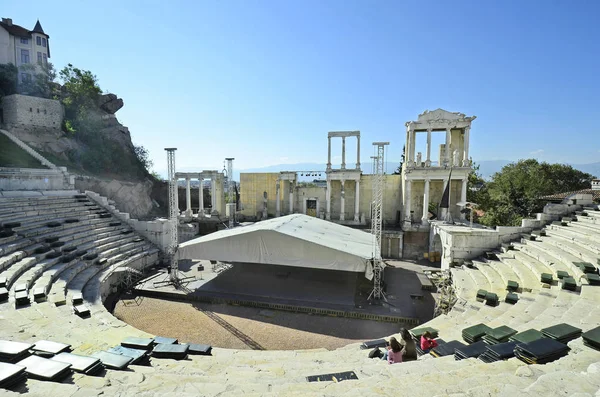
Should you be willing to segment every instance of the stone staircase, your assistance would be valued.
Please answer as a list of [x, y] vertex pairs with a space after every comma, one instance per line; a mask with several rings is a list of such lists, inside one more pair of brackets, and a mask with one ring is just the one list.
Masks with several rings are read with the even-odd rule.
[[[367, 357], [367, 352], [354, 343], [333, 351], [322, 349], [291, 351], [257, 351], [214, 348], [212, 356], [191, 356], [186, 360], [153, 359], [150, 366], [130, 366], [129, 371], [108, 371], [98, 378], [74, 373], [70, 382], [52, 383], [28, 379], [26, 392], [31, 395], [58, 396], [138, 395], [147, 396], [364, 396], [376, 395], [415, 396], [566, 395], [591, 396], [600, 394], [600, 352], [585, 346], [580, 338], [569, 342], [570, 354], [546, 365], [528, 365], [516, 359], [487, 364], [475, 359], [455, 361], [453, 357], [434, 358], [426, 355], [416, 361], [393, 365]], [[85, 199], [72, 196], [40, 200], [36, 206], [29, 200], [0, 201], [0, 224], [22, 222], [13, 235], [0, 238], [0, 277], [7, 277], [9, 288], [25, 283], [34, 291], [39, 288], [48, 291], [48, 298], [15, 309], [13, 295], [0, 306], [0, 339], [30, 342], [45, 339], [71, 344], [76, 354], [90, 354], [117, 345], [127, 336], [153, 337], [113, 317], [101, 303], [111, 290], [111, 277], [122, 267], [144, 268], [156, 260], [157, 250], [132, 233], [122, 234], [129, 229], [112, 218], [101, 218], [102, 208], [87, 205]], [[600, 257], [600, 211], [591, 210], [564, 225], [548, 225], [546, 236], [514, 242], [515, 249], [497, 254], [498, 259], [481, 258], [473, 261], [473, 267], [464, 266], [450, 269], [459, 301], [448, 314], [439, 316], [422, 325], [437, 328], [443, 340], [462, 340], [461, 329], [482, 322], [491, 327], [507, 325], [519, 331], [531, 328], [539, 329], [565, 321], [586, 331], [600, 325], [600, 287], [589, 285], [584, 277], [577, 278], [577, 292], [563, 290], [561, 282], [544, 286], [540, 281], [540, 273], [563, 271], [578, 276], [573, 260], [590, 262]], [[359, 380], [337, 382], [306, 382], [306, 376], [354, 370]], [[90, 318], [81, 318], [73, 314], [69, 302], [75, 294], [81, 294], [91, 313]], [[501, 302], [493, 308], [477, 300], [476, 295], [479, 289], [497, 293]], [[515, 304], [504, 303], [507, 281], [519, 282], [519, 301]], [[91, 259], [65, 257], [64, 248], [72, 246], [98, 256]], [[61, 252], [60, 258], [46, 258], [48, 252]], [[72, 224], [64, 223], [76, 214], [80, 221]], [[18, 215], [8, 208], [17, 207], [22, 209]], [[49, 227], [48, 222], [62, 222], [59, 226]], [[47, 217], [46, 205], [55, 215]], [[65, 242], [53, 248], [47, 244]]]

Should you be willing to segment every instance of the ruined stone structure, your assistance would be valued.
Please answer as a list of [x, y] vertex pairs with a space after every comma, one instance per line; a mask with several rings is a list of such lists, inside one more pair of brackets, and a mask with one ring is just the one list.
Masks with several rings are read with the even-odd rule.
[[199, 172], [177, 172], [175, 176], [177, 180], [185, 179], [186, 185], [186, 207], [183, 214], [186, 218], [192, 218], [193, 213], [191, 199], [191, 180], [198, 180], [199, 190], [199, 209], [198, 214], [203, 214], [205, 213], [203, 193], [203, 184], [206, 179], [210, 180], [211, 192], [211, 209], [210, 214], [225, 215], [225, 201], [223, 183], [224, 177], [223, 173], [215, 170], [206, 170]]
[[[370, 210], [372, 195], [372, 174], [363, 174], [360, 165], [360, 131], [351, 131], [347, 132], [328, 132], [328, 162], [325, 172], [316, 171], [326, 175], [326, 186], [322, 187], [311, 184], [301, 184], [298, 179], [300, 172], [292, 171], [283, 171], [279, 173], [241, 173], [240, 182], [242, 209], [241, 214], [251, 219], [263, 219], [269, 216], [278, 216], [296, 213], [301, 213], [347, 225], [366, 225], [370, 219]], [[385, 187], [384, 224], [390, 227], [397, 224], [401, 207], [400, 175], [385, 175]], [[348, 137], [356, 138], [357, 161], [355, 167], [346, 168], [346, 141]], [[331, 138], [342, 138], [342, 163], [338, 169], [331, 162]]]
[[[426, 111], [418, 117], [418, 121], [410, 121], [406, 123], [406, 159], [402, 169], [403, 193], [404, 191], [403, 204], [404, 208], [403, 225], [404, 230], [415, 230], [414, 224], [418, 224], [417, 229], [428, 224], [430, 203], [439, 203], [446, 186], [450, 182], [450, 214], [453, 219], [464, 218], [457, 203], [466, 201], [467, 178], [471, 170], [469, 158], [469, 140], [471, 124], [475, 117], [468, 117], [461, 113], [453, 113], [440, 109], [433, 111]], [[432, 132], [443, 131], [445, 135], [445, 144], [441, 145], [439, 152], [440, 156], [438, 162], [432, 162], [431, 152], [432, 148], [431, 139]], [[426, 155], [425, 160], [420, 152], [415, 157], [416, 137], [418, 133], [427, 133]], [[440, 217], [447, 218], [447, 211], [440, 211]]]
[[57, 100], [33, 97], [24, 95], [15, 94], [4, 97], [1, 104], [2, 108], [3, 122], [8, 128], [21, 127], [42, 127], [50, 129], [60, 129], [63, 121], [64, 111], [61, 103]]
[[[417, 120], [406, 122], [406, 160], [402, 169], [402, 175], [384, 175], [385, 182], [383, 210], [384, 238], [382, 253], [389, 258], [401, 255], [410, 258], [421, 258], [424, 252], [428, 252], [430, 219], [438, 215], [441, 219], [464, 220], [459, 203], [466, 202], [467, 179], [471, 170], [469, 155], [469, 140], [471, 124], [475, 117], [468, 117], [461, 113], [438, 109], [434, 111], [425, 111]], [[242, 214], [251, 219], [264, 219], [269, 216], [279, 216], [283, 214], [302, 213], [347, 225], [368, 225], [371, 216], [372, 184], [373, 174], [363, 174], [360, 165], [360, 131], [336, 131], [328, 133], [328, 157], [326, 169], [326, 187], [304, 186], [298, 183], [298, 173], [286, 171], [267, 174], [241, 174], [241, 186]], [[439, 205], [444, 189], [450, 183], [450, 208], [430, 214], [430, 204]], [[346, 163], [346, 142], [347, 138], [356, 139], [356, 164], [349, 168]], [[432, 142], [431, 135], [436, 132], [444, 132], [446, 142], [439, 147], [439, 161], [432, 156]], [[331, 157], [332, 139], [341, 139], [342, 147], [340, 167], [333, 166]], [[426, 154], [416, 153], [416, 138], [419, 133], [427, 134]]]

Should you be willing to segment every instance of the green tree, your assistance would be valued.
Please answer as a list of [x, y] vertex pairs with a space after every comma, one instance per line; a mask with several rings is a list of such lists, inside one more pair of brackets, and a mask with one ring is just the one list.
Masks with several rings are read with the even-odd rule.
[[134, 145], [134, 153], [138, 161], [142, 164], [146, 171], [152, 175], [155, 174], [151, 172], [151, 170], [153, 166], [153, 162], [149, 157], [149, 153], [147, 149], [141, 145], [137, 146], [138, 145]]
[[5, 96], [15, 94], [17, 91], [18, 74], [18, 70], [16, 66], [11, 63], [6, 64], [0, 64], [0, 101]]
[[21, 71], [28, 73], [32, 76], [32, 78], [21, 83], [19, 90], [22, 94], [44, 98], [52, 98], [56, 93], [56, 85], [55, 81], [56, 77], [56, 72], [52, 63], [48, 63], [44, 64], [25, 64], [20, 67]]
[[102, 91], [97, 82], [97, 78], [92, 72], [74, 67], [72, 64], [68, 64], [58, 73], [63, 84], [63, 96], [62, 100], [65, 110], [65, 129], [69, 132], [75, 132], [81, 129], [88, 129], [95, 126], [86, 125], [91, 123], [89, 111], [96, 106], [96, 100]]
[[404, 145], [403, 148], [400, 163], [398, 167], [394, 172], [393, 174], [396, 175], [400, 175], [402, 172], [402, 168], [403, 164], [405, 161], [405, 152], [406, 148]]
[[568, 165], [558, 164], [540, 163], [534, 159], [528, 159], [507, 165], [499, 172], [493, 175], [492, 179], [479, 193], [480, 208], [486, 213], [481, 219], [481, 223], [490, 226], [518, 226], [523, 218], [530, 217], [543, 209], [544, 203], [540, 200], [541, 196], [589, 188], [592, 179], [592, 175], [577, 170]]

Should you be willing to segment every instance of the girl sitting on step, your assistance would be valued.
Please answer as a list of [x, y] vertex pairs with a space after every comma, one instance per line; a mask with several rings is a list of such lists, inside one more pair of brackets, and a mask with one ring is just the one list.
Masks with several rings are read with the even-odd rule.
[[421, 348], [425, 354], [429, 353], [430, 350], [438, 346], [437, 342], [433, 339], [431, 333], [427, 330], [421, 337], [420, 343], [421, 347]]
[[395, 337], [391, 337], [389, 343], [386, 350], [383, 355], [382, 360], [387, 360], [389, 364], [400, 363], [402, 362], [402, 347]]

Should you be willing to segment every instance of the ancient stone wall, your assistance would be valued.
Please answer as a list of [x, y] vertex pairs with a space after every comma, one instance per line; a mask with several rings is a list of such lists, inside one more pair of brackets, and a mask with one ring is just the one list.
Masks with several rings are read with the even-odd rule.
[[153, 207], [152, 200], [150, 196], [152, 189], [152, 183], [148, 180], [138, 183], [114, 180], [103, 180], [91, 177], [77, 176], [75, 180], [75, 188], [82, 191], [93, 191], [114, 201], [117, 207], [120, 211], [128, 213], [133, 217], [142, 219], [148, 215]]
[[4, 97], [2, 103], [4, 125], [8, 126], [27, 126], [42, 127], [56, 129], [60, 129], [64, 115], [64, 111], [60, 101], [16, 94]]

